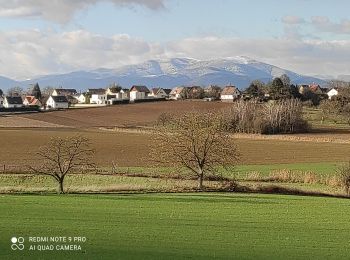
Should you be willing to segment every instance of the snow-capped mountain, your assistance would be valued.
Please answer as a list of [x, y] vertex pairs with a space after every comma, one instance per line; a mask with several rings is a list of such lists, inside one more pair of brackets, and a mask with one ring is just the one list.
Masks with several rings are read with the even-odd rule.
[[16, 84], [25, 87], [34, 82], [38, 82], [40, 86], [60, 86], [68, 88], [75, 88], [81, 90], [88, 88], [104, 87], [114, 82], [126, 87], [136, 84], [142, 84], [150, 87], [159, 86], [170, 88], [175, 86], [184, 85], [207, 85], [214, 84], [221, 85], [232, 84], [237, 86], [242, 89], [248, 86], [252, 80], [260, 80], [267, 82], [286, 73], [294, 84], [311, 83], [326, 84], [324, 80], [313, 77], [305, 76], [265, 63], [261, 62], [245, 57], [241, 57], [207, 60], [200, 60], [189, 58], [175, 58], [163, 60], [151, 60], [140, 64], [123, 66], [115, 69], [99, 69], [88, 71], [78, 71], [64, 74], [43, 76], [20, 82], [16, 82], [8, 79], [0, 78], [0, 87], [5, 89]]

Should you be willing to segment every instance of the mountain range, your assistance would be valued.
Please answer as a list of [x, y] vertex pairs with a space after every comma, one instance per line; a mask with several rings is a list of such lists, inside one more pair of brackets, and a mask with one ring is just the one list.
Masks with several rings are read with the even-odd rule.
[[289, 76], [293, 84], [303, 84], [316, 83], [322, 85], [326, 83], [326, 81], [317, 77], [306, 76], [246, 57], [239, 56], [237, 57], [207, 60], [200, 60], [189, 58], [173, 58], [164, 60], [150, 60], [140, 64], [123, 66], [113, 69], [107, 69], [103, 68], [85, 71], [78, 71], [62, 74], [55, 74], [43, 76], [39, 76], [29, 80], [19, 81], [14, 80], [4, 77], [0, 77], [0, 89], [5, 90], [14, 86], [19, 86], [25, 89], [31, 84], [38, 82], [41, 87], [50, 86], [54, 87], [73, 88], [80, 90], [85, 90], [88, 88], [94, 88], [105, 87], [112, 83], [117, 83], [124, 87], [129, 87], [133, 85], [145, 85], [149, 87], [159, 86], [169, 88], [182, 85], [198, 85], [205, 86], [213, 84], [223, 86], [229, 84], [234, 85], [241, 89], [247, 88], [252, 80], [260, 80], [264, 82], [268, 82], [274, 78], [286, 74]]

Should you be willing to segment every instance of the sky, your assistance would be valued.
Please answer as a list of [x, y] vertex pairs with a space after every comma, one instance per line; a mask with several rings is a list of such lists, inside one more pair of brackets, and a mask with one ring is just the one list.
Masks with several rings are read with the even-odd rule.
[[124, 65], [135, 64], [151, 59], [165, 59], [175, 57], [189, 57], [203, 60], [239, 56], [246, 56], [306, 75], [322, 75], [327, 76], [350, 75], [350, 19], [348, 13], [350, 1], [342, 0], [296, 0], [292, 1], [280, 0], [122, 0], [0, 0], [0, 75], [16, 79], [25, 79], [40, 75], [101, 68], [114, 68]]

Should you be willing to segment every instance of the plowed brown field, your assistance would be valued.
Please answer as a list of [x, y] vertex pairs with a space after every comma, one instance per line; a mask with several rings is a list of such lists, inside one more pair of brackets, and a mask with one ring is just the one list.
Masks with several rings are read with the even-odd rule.
[[[152, 141], [147, 131], [123, 127], [148, 126], [153, 125], [162, 112], [185, 113], [193, 109], [202, 110], [218, 110], [230, 106], [230, 103], [209, 102], [175, 101], [171, 102], [144, 103], [97, 108], [81, 109], [70, 109], [70, 110], [11, 116], [11, 125], [9, 121], [1, 123], [1, 120], [9, 120], [4, 117], [0, 118], [0, 132], [1, 142], [0, 165], [28, 165], [35, 157], [35, 153], [41, 145], [45, 144], [51, 137], [81, 134], [89, 138], [96, 150], [96, 162], [100, 165], [110, 166], [113, 161], [120, 166], [153, 166], [149, 159], [149, 145]], [[261, 164], [343, 162], [348, 161], [350, 152], [349, 138], [350, 134], [349, 130], [336, 131], [331, 129], [323, 129], [322, 131], [299, 135], [258, 136], [254, 135], [237, 135], [237, 143], [241, 156], [240, 164]], [[117, 129], [106, 130], [106, 128], [122, 127]], [[35, 122], [32, 126], [30, 122]]]
[[143, 103], [129, 104], [95, 108], [75, 109], [71, 109], [63, 111], [58, 111], [32, 114], [20, 115], [23, 117], [61, 125], [80, 128], [93, 127], [104, 127], [125, 126], [129, 127], [136, 126], [145, 126], [153, 124], [163, 112], [184, 113], [193, 109], [202, 111], [209, 110], [218, 110], [230, 106], [229, 103], [216, 102], [188, 101], [163, 101], [165, 102]]
[[[35, 153], [41, 145], [45, 144], [51, 137], [58, 136], [69, 136], [79, 134], [88, 137], [91, 141], [93, 146], [96, 150], [96, 162], [100, 165], [111, 166], [113, 161], [120, 166], [152, 166], [152, 162], [149, 159], [149, 143], [152, 142], [150, 135], [145, 132], [140, 133], [134, 132], [122, 132], [91, 130], [85, 130], [66, 128], [59, 129], [4, 129], [0, 130], [2, 152], [0, 154], [0, 164], [15, 165], [28, 165], [32, 160], [36, 158]], [[350, 145], [348, 144], [297, 141], [269, 140], [237, 139], [237, 143], [241, 156], [240, 164], [269, 164], [292, 163], [331, 162], [343, 162], [348, 160], [350, 152]]]

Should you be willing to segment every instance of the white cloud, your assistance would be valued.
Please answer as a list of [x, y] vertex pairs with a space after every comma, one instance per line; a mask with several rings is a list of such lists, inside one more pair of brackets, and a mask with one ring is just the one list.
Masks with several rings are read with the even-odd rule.
[[283, 17], [281, 18], [283, 19], [281, 19], [284, 24], [290, 24], [292, 25], [305, 23], [305, 20], [302, 18], [298, 16], [288, 15]]
[[230, 38], [217, 38], [210, 37], [206, 38], [192, 38], [170, 44], [169, 49], [176, 55], [180, 55], [191, 56], [198, 59], [205, 58], [209, 58], [224, 57], [240, 55], [248, 56], [265, 62], [301, 73], [310, 75], [321, 74], [333, 75], [346, 74], [350, 74], [350, 63], [348, 59], [350, 56], [350, 41], [332, 41], [312, 40], [290, 39], [285, 38], [275, 39], [252, 39]]
[[36, 17], [60, 23], [65, 23], [69, 22], [77, 11], [85, 9], [92, 5], [102, 2], [110, 2], [118, 6], [133, 6], [137, 5], [146, 7], [153, 10], [164, 8], [164, 0], [0, 0], [0, 17]]
[[24, 78], [42, 74], [59, 73], [83, 69], [92, 69], [102, 67], [107, 67], [112, 68], [131, 63], [135, 63], [155, 57], [158, 57], [159, 49], [159, 45], [148, 43], [141, 39], [131, 37], [127, 35], [116, 35], [112, 37], [106, 37], [85, 31], [76, 31], [60, 33], [50, 32], [43, 32], [36, 30], [28, 31], [6, 32], [0, 33], [0, 70], [2, 74], [16, 78]]
[[287, 35], [291, 34], [298, 35], [303, 28], [307, 27], [311, 28], [314, 32], [321, 33], [329, 33], [341, 35], [345, 35], [350, 34], [350, 20], [346, 19], [343, 19], [339, 22], [335, 22], [331, 21], [328, 17], [324, 16], [313, 16], [306, 20], [298, 16], [288, 15], [281, 18], [281, 20], [285, 27], [285, 31]]
[[350, 74], [350, 64], [348, 58], [350, 54], [350, 41], [337, 41], [285, 39], [248, 39], [209, 37], [187, 38], [182, 40], [164, 43], [148, 42], [142, 39], [131, 37], [125, 34], [120, 34], [108, 37], [82, 30], [59, 33], [51, 31], [28, 30], [25, 31], [0, 32], [0, 70], [2, 75], [14, 78], [25, 78], [37, 75], [66, 72], [85, 69], [94, 69], [103, 67], [110, 68], [115, 68], [122, 65], [139, 63], [150, 59], [176, 57], [191, 57], [199, 59], [206, 59], [244, 55], [304, 74], [325, 74], [329, 75]]
[[330, 21], [331, 20], [327, 17], [323, 16], [313, 16], [315, 17], [311, 17], [311, 24], [319, 31], [324, 32], [328, 32], [338, 34], [350, 34], [350, 20], [344, 19], [342, 20], [338, 23]]

